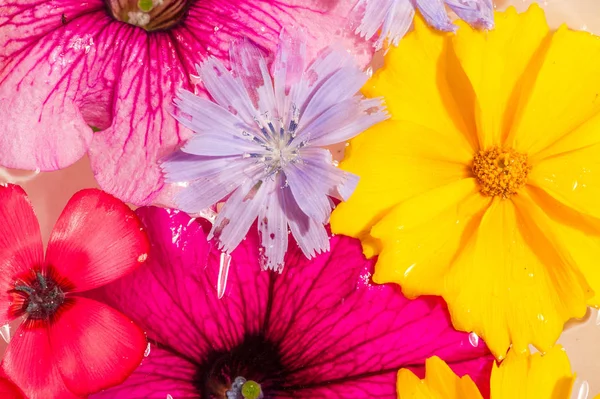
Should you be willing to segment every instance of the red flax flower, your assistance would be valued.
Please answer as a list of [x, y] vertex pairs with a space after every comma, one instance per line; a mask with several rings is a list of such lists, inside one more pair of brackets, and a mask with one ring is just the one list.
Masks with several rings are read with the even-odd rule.
[[45, 255], [38, 221], [24, 191], [17, 185], [0, 186], [0, 272], [0, 325], [18, 318], [23, 320], [8, 347], [3, 362], [3, 368], [7, 376], [21, 388], [29, 399], [76, 398], [120, 383], [139, 365], [146, 347], [144, 332], [125, 316], [104, 304], [79, 295], [110, 282], [129, 272], [146, 259], [148, 248], [147, 237], [134, 213], [124, 204], [106, 193], [93, 189], [80, 191], [71, 198], [52, 231]]

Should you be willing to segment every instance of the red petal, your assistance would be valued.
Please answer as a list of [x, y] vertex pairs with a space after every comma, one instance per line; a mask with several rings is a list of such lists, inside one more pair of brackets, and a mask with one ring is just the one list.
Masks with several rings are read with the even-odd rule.
[[121, 383], [137, 368], [142, 360], [147, 344], [146, 338], [142, 330], [125, 316], [106, 305], [90, 299], [77, 297], [72, 299], [73, 305], [65, 309], [50, 327], [50, 340], [54, 358], [67, 387], [79, 395], [87, 395]]
[[0, 398], [5, 399], [25, 399], [25, 398], [21, 390], [13, 383], [9, 380], [5, 378], [0, 377]]
[[29, 328], [27, 322], [20, 326], [8, 347], [3, 360], [3, 368], [7, 376], [18, 385], [29, 399], [46, 399], [50, 398], [71, 399], [79, 398], [69, 391], [65, 386], [62, 378], [55, 364], [48, 337], [48, 331], [46, 327]]
[[146, 259], [149, 246], [147, 238], [137, 217], [129, 207], [112, 196], [97, 189], [86, 189], [75, 194], [68, 203], [56, 224], [50, 238], [46, 258], [59, 274], [75, 286], [73, 291], [83, 291], [98, 287], [115, 280], [132, 270]]
[[7, 314], [12, 299], [8, 291], [14, 288], [15, 277], [25, 273], [35, 265], [40, 265], [43, 261], [43, 247], [39, 224], [32, 207], [23, 189], [14, 185], [0, 186], [0, 313], [0, 326], [12, 318]]

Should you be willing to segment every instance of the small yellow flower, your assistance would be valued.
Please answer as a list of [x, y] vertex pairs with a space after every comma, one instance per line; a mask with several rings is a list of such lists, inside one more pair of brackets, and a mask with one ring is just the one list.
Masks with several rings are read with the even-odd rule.
[[[538, 353], [531, 355], [527, 353], [521, 354], [511, 351], [500, 365], [494, 364], [491, 375], [490, 390], [490, 399], [569, 399], [575, 378], [572, 373], [567, 355], [560, 346], [556, 346], [543, 356]], [[435, 356], [426, 360], [426, 376], [422, 381], [407, 369], [401, 369], [398, 374], [397, 389], [399, 399], [483, 399], [483, 395], [479, 391], [469, 376], [457, 377], [445, 362]]]
[[511, 345], [521, 353], [532, 344], [544, 352], [553, 346], [568, 318], [583, 317], [587, 305], [600, 306], [600, 239], [600, 38], [563, 27], [550, 33], [542, 10], [535, 5], [521, 15], [513, 9], [496, 14], [496, 30], [479, 32], [462, 23], [456, 35], [434, 32], [417, 17], [414, 31], [387, 54], [384, 67], [365, 85], [364, 92], [371, 97], [383, 96], [393, 117], [353, 139], [341, 167], [362, 177], [357, 189], [348, 202], [340, 204], [331, 217], [333, 232], [361, 238], [366, 256], [379, 255], [374, 277], [377, 283], [398, 282], [407, 296], [440, 295], [447, 301], [456, 328], [481, 335], [499, 360]]

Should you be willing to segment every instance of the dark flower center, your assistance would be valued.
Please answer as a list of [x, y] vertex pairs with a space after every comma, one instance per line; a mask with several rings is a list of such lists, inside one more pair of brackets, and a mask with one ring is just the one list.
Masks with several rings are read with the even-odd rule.
[[208, 355], [197, 371], [194, 383], [203, 399], [257, 399], [262, 398], [266, 399], [274, 397], [276, 393], [281, 392], [284, 388], [287, 372], [282, 363], [280, 352], [278, 346], [259, 335], [245, 337], [243, 342], [229, 351], [221, 350], [215, 350]]
[[41, 271], [32, 271], [32, 278], [23, 279], [17, 283], [12, 291], [14, 302], [18, 307], [15, 311], [18, 315], [26, 314], [29, 320], [49, 320], [57, 311], [65, 301], [65, 296], [64, 291], [51, 276]]
[[167, 30], [179, 23], [185, 15], [190, 0], [106, 0], [107, 5], [113, 17], [118, 20], [140, 27], [148, 31]]

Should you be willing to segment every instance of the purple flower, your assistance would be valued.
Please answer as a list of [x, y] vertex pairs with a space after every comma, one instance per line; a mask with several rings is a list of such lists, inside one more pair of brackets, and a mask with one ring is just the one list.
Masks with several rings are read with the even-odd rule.
[[379, 32], [379, 37], [375, 44], [376, 49], [380, 49], [386, 41], [396, 47], [411, 25], [417, 8], [429, 24], [437, 29], [444, 31], [456, 31], [456, 26], [451, 21], [446, 11], [446, 5], [466, 22], [477, 28], [490, 29], [494, 28], [494, 12], [492, 0], [359, 0], [353, 11], [361, 21], [355, 32], [366, 39], [371, 39]]
[[[190, 79], [195, 64], [211, 56], [225, 60], [231, 39], [247, 36], [269, 50], [274, 50], [282, 27], [301, 27], [310, 33], [311, 42], [320, 48], [344, 35], [343, 25], [353, 5], [353, 0], [57, 0], [0, 0], [0, 164], [12, 168], [51, 170], [66, 167], [88, 153], [95, 176], [103, 189], [128, 202], [144, 204], [159, 200], [164, 191], [162, 177], [157, 161], [171, 152], [192, 134], [170, 117], [168, 108], [177, 89], [193, 87]], [[371, 49], [351, 35], [344, 40], [347, 48], [360, 53], [362, 62], [369, 62]], [[317, 49], [310, 47], [307, 54], [313, 58]]]
[[460, 375], [469, 374], [485, 393], [493, 360], [483, 344], [469, 341], [469, 335], [453, 330], [445, 304], [440, 298], [428, 297], [408, 301], [396, 285], [374, 285], [370, 280], [374, 262], [364, 259], [359, 240], [338, 236], [332, 238], [331, 253], [322, 254], [309, 261], [297, 250], [289, 250], [283, 275], [261, 272], [258, 266], [258, 235], [253, 231], [232, 255], [232, 265], [225, 295], [221, 300], [217, 298], [217, 282], [221, 253], [207, 239], [200, 220], [191, 218], [182, 212], [150, 207], [138, 209], [137, 213], [144, 224], [152, 245], [146, 266], [109, 286], [104, 293], [115, 306], [145, 328], [150, 342], [149, 355], [131, 377], [121, 385], [93, 396], [89, 399], [210, 399], [241, 398], [240, 391], [244, 381], [254, 381], [265, 398], [327, 399], [396, 398], [396, 375], [400, 368], [407, 367], [422, 377], [426, 359], [434, 355], [441, 357]]
[[368, 78], [356, 64], [352, 55], [340, 48], [326, 48], [310, 66], [306, 65], [305, 44], [299, 35], [289, 35], [284, 32], [270, 74], [267, 62], [259, 48], [246, 39], [232, 43], [230, 51], [232, 74], [216, 59], [210, 58], [197, 68], [201, 79], [214, 102], [198, 97], [187, 91], [181, 91], [176, 102], [178, 120], [196, 133], [181, 150], [164, 164], [167, 182], [191, 182], [175, 197], [178, 207], [190, 213], [197, 213], [229, 196], [217, 217], [209, 238], [217, 238], [220, 247], [228, 253], [235, 249], [257, 218], [263, 252], [263, 268], [281, 271], [288, 244], [288, 227], [303, 252], [309, 258], [330, 248], [324, 224], [328, 223], [333, 203], [329, 196], [343, 200], [348, 198], [357, 184], [358, 177], [335, 167], [330, 151], [319, 147], [346, 141], [374, 124], [387, 118], [379, 99], [366, 99], [358, 92]]

